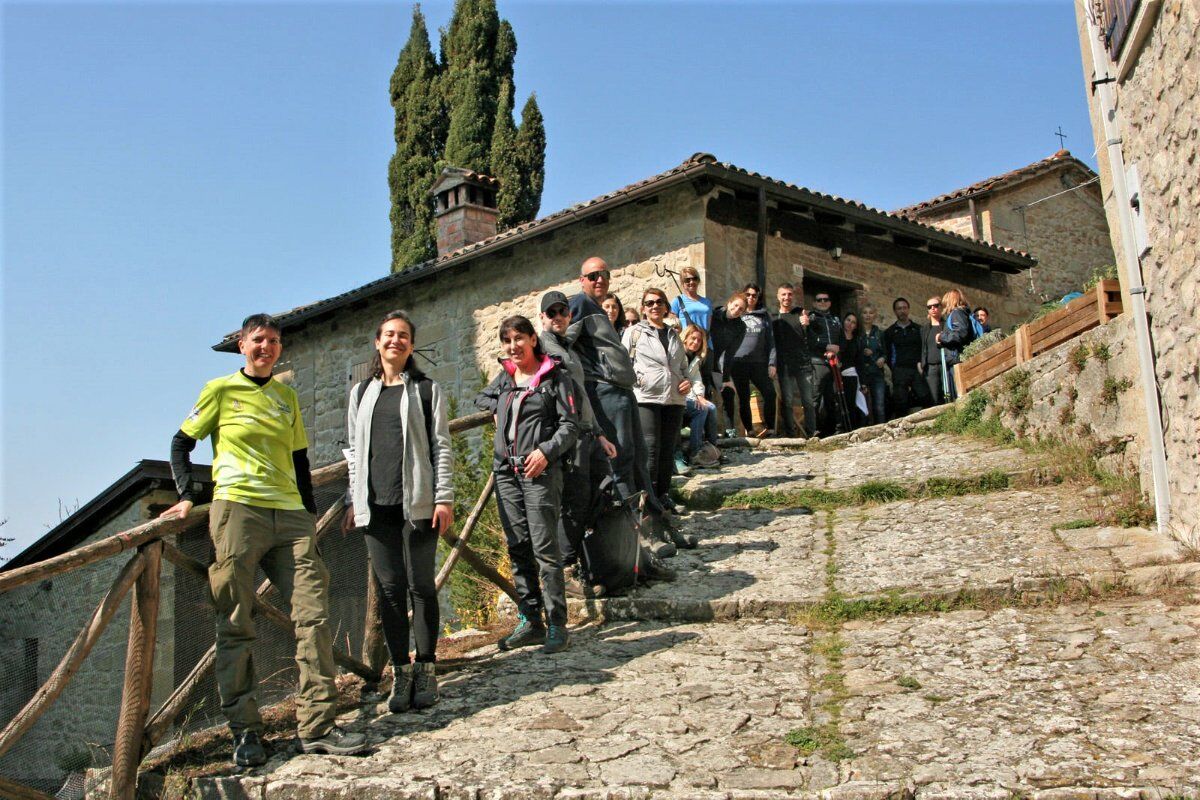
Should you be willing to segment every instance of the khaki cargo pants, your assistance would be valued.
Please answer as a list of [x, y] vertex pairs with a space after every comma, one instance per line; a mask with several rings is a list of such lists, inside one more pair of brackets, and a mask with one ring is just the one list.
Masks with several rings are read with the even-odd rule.
[[260, 508], [233, 501], [215, 500], [210, 507], [210, 535], [215, 548], [215, 561], [209, 568], [209, 580], [217, 615], [215, 672], [223, 711], [232, 730], [261, 730], [262, 722], [256, 699], [256, 678], [251, 652], [256, 635], [252, 612], [255, 594], [255, 568], [259, 565], [290, 607], [295, 629], [299, 686], [295, 699], [299, 737], [307, 739], [323, 736], [334, 723], [337, 696], [328, 607], [329, 574], [316, 548], [314, 519], [307, 511]]

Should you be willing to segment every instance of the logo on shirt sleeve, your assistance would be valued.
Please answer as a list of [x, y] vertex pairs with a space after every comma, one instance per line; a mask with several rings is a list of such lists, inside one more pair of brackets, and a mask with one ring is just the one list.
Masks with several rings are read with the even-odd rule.
[[186, 418], [186, 421], [191, 422], [197, 422], [199, 419], [201, 411], [199, 406], [194, 406]]

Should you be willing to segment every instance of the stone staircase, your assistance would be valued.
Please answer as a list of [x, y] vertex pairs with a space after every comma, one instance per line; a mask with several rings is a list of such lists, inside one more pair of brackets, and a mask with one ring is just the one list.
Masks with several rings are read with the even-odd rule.
[[[344, 726], [368, 732], [375, 746], [367, 757], [339, 758], [276, 754], [266, 767], [235, 775], [232, 766], [191, 782], [191, 791], [201, 797], [486, 800], [551, 797], [555, 800], [815, 798], [1036, 798], [1040, 800], [1200, 797], [1200, 565], [1191, 553], [1147, 530], [1080, 527], [1100, 500], [1098, 489], [1044, 481], [1043, 464], [1019, 450], [941, 435], [864, 441], [838, 449], [749, 448], [731, 451], [728, 466], [687, 480], [678, 490], [699, 507], [683, 520], [702, 545], [671, 560], [680, 579], [573, 608], [581, 623], [567, 653], [475, 651], [465, 667], [443, 675], [441, 703], [426, 712], [390, 716], [383, 707], [362, 708], [342, 718]], [[882, 480], [913, 488], [911, 495], [885, 503], [872, 500]], [[788, 505], [805, 496], [818, 498], [810, 509]]]

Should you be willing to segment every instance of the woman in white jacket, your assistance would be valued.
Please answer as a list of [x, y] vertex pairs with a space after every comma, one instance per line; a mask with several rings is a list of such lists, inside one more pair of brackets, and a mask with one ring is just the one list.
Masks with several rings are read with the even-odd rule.
[[666, 294], [658, 289], [646, 289], [642, 299], [643, 320], [625, 330], [622, 341], [632, 358], [636, 380], [634, 391], [638, 405], [640, 426], [647, 450], [647, 468], [656, 495], [666, 508], [672, 508], [669, 496], [669, 488], [674, 466], [674, 454], [678, 441], [686, 398], [691, 389], [691, 381], [687, 379], [688, 363], [678, 332], [664, 323], [669, 308]]
[[[446, 399], [439, 386], [420, 372], [412, 359], [416, 328], [404, 311], [389, 312], [376, 330], [372, 377], [351, 388], [348, 410], [350, 506], [343, 525], [362, 527], [380, 600], [381, 621], [395, 676], [388, 706], [392, 714], [436, 703], [435, 651], [440, 624], [434, 569], [438, 534], [453, 525], [452, 453]], [[410, 661], [408, 609], [411, 600], [417, 663]]]

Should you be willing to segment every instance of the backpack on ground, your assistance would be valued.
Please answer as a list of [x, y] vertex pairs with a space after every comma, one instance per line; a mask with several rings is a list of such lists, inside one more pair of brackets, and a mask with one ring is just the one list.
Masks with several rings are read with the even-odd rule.
[[637, 580], [640, 549], [637, 516], [632, 501], [621, 501], [616, 485], [615, 477], [610, 474], [602, 479], [593, 499], [592, 527], [584, 539], [584, 551], [592, 578], [611, 592], [631, 588]]

